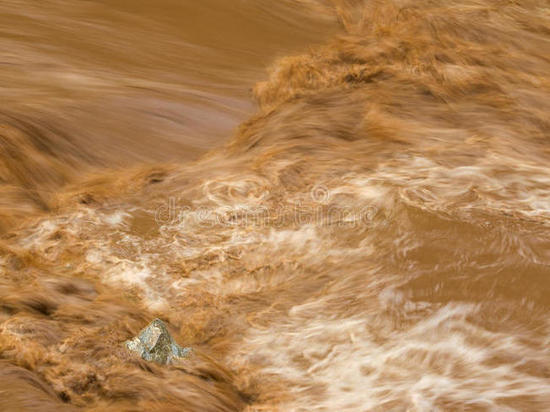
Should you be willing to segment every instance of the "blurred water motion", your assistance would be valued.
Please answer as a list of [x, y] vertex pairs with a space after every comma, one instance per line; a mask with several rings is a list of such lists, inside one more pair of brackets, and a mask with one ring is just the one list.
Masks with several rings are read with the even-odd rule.
[[[0, 113], [0, 364], [0, 410], [183, 410], [540, 411], [549, 409], [550, 207], [550, 58], [550, 8], [545, 0], [461, 0], [456, 2], [349, 0], [159, 0], [44, 0], [4, 0], [0, 5], [0, 79], [2, 86]], [[151, 364], [128, 353], [123, 344], [156, 317], [163, 319], [177, 342], [193, 348], [193, 357], [169, 367]]]

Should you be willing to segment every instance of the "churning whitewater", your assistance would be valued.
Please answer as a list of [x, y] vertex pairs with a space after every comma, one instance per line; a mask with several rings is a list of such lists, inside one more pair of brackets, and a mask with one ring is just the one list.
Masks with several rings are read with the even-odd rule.
[[[2, 85], [0, 122], [0, 409], [7, 411], [237, 411], [550, 411], [550, 3], [546, 0], [292, 0], [114, 1], [6, 0], [0, 4], [0, 78]], [[155, 318], [161, 319], [176, 343], [193, 349], [189, 357], [163, 366], [130, 354], [125, 345]]]

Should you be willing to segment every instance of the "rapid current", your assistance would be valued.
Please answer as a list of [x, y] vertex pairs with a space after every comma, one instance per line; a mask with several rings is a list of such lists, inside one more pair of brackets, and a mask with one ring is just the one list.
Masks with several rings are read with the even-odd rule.
[[[550, 411], [550, 1], [537, 0], [0, 0], [0, 411], [366, 411], [381, 412], [484, 411]], [[155, 318], [163, 319], [177, 342], [193, 348], [193, 357], [164, 367], [132, 356], [122, 344]]]

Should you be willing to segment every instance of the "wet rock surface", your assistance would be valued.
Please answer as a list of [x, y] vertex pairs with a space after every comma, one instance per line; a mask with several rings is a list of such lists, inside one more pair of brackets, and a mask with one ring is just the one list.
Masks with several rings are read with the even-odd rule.
[[151, 361], [164, 365], [172, 363], [174, 360], [187, 357], [190, 355], [192, 349], [188, 347], [185, 348], [178, 345], [168, 331], [163, 321], [159, 319], [154, 319], [148, 326], [141, 330], [138, 336], [125, 342], [125, 345], [128, 350], [139, 355], [143, 360]]

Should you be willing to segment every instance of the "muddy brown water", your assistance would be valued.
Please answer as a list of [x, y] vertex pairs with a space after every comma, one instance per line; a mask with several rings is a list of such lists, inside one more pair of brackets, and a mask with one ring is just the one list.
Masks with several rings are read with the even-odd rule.
[[[550, 233], [550, 4], [544, 0], [375, 1], [254, 0], [64, 1], [3, 0], [0, 5], [0, 389], [0, 410], [179, 411], [537, 411], [550, 410]], [[195, 349], [192, 358], [164, 368], [132, 357], [121, 345], [155, 317], [163, 319], [178, 342]]]

